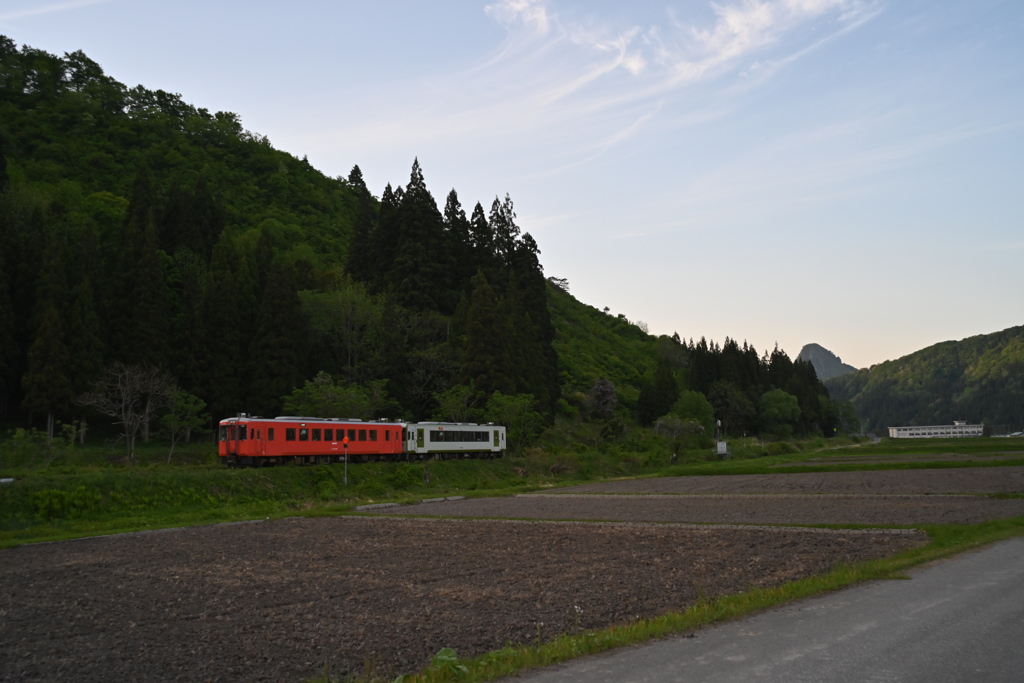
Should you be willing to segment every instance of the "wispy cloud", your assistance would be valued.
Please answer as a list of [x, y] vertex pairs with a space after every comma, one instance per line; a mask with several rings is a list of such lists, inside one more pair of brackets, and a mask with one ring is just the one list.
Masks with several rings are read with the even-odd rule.
[[5, 23], [27, 17], [62, 12], [88, 6], [106, 3], [112, 0], [73, 0], [69, 2], [64, 2], [9, 11], [0, 13], [0, 23]]
[[486, 15], [505, 28], [505, 38], [488, 56], [458, 73], [437, 74], [426, 83], [412, 84], [404, 92], [419, 90], [416, 109], [383, 101], [379, 114], [349, 123], [331, 135], [336, 142], [319, 137], [309, 142], [329, 148], [342, 144], [352, 154], [429, 145], [456, 139], [500, 146], [528, 136], [533, 140], [558, 140], [558, 153], [546, 165], [548, 170], [582, 164], [623, 143], [666, 112], [666, 102], [677, 98], [693, 85], [718, 89], [698, 104], [688, 102], [685, 113], [672, 109], [668, 122], [706, 120], [711, 114], [694, 113], [699, 108], [720, 112], [728, 109], [721, 101], [740, 80], [745, 88], [754, 87], [831, 37], [852, 29], [879, 11], [874, 0], [736, 0], [726, 3], [709, 3], [713, 20], [704, 24], [683, 21], [668, 13], [661, 25], [618, 24], [593, 18], [577, 19], [560, 10], [555, 0], [499, 0], [485, 6]]

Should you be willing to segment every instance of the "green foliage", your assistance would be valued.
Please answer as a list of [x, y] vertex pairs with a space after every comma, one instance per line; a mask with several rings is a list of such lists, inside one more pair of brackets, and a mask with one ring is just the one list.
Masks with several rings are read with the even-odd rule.
[[708, 399], [714, 408], [716, 419], [721, 421], [723, 434], [736, 435], [756, 432], [757, 424], [756, 419], [757, 413], [753, 403], [746, 392], [732, 382], [718, 381], [713, 384], [708, 394]]
[[435, 413], [435, 418], [442, 421], [457, 422], [469, 422], [476, 421], [477, 407], [481, 402], [481, 393], [476, 391], [475, 387], [456, 384], [436, 396], [437, 406]]
[[327, 373], [321, 372], [312, 380], [306, 381], [303, 386], [282, 399], [285, 411], [293, 415], [322, 417], [327, 418], [354, 418], [369, 420], [381, 417], [388, 417], [387, 413], [396, 410], [396, 404], [389, 398], [385, 388], [386, 380], [370, 382], [367, 386], [361, 386], [334, 379]]
[[69, 520], [75, 519], [99, 508], [103, 502], [103, 496], [83, 485], [69, 491], [57, 489], [45, 489], [32, 493], [31, 499], [36, 511], [36, 515], [43, 521], [52, 521], [56, 519]]
[[633, 411], [645, 374], [654, 372], [657, 361], [656, 352], [657, 340], [634, 325], [578, 301], [563, 288], [548, 286], [548, 298], [552, 322], [556, 331], [554, 346], [558, 354], [563, 396], [576, 409], [586, 409], [587, 395], [596, 382], [603, 378], [611, 382], [616, 389], [619, 407]]
[[1004, 426], [1016, 430], [1024, 428], [1024, 325], [991, 334], [937, 344], [901, 358], [830, 379], [827, 384], [836, 400], [849, 400], [864, 419], [866, 429], [883, 430], [888, 426], [950, 424], [955, 420]]
[[769, 433], [787, 437], [791, 434], [793, 425], [799, 418], [801, 413], [799, 403], [796, 397], [780, 389], [774, 389], [763, 394], [760, 399], [760, 411], [759, 415], [764, 429]]
[[685, 390], [680, 393], [679, 397], [673, 405], [669, 413], [683, 420], [689, 420], [699, 424], [707, 434], [713, 434], [714, 430], [715, 417], [713, 407], [704, 395], [695, 391]]
[[468, 673], [468, 668], [464, 665], [460, 663], [455, 649], [445, 647], [441, 649], [431, 660], [430, 668], [438, 673], [460, 676]]
[[206, 407], [206, 403], [198, 397], [182, 389], [177, 389], [170, 394], [168, 401], [168, 411], [161, 419], [161, 423], [169, 434], [170, 444], [168, 455], [168, 464], [178, 443], [183, 437], [187, 443], [193, 432], [198, 432], [209, 420], [209, 415], [203, 412]]
[[487, 420], [506, 427], [507, 431], [508, 451], [512, 454], [517, 454], [538, 435], [544, 423], [544, 416], [535, 410], [536, 400], [531, 394], [504, 395], [495, 390], [488, 401], [484, 412]]

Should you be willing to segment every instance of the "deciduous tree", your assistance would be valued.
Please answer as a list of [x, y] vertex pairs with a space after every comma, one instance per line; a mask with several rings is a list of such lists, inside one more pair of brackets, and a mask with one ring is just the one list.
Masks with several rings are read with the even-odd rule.
[[176, 389], [175, 382], [169, 374], [154, 367], [131, 365], [119, 361], [109, 365], [102, 377], [94, 383], [91, 391], [79, 397], [78, 402], [82, 405], [92, 407], [102, 414], [114, 418], [116, 424], [122, 425], [128, 459], [131, 464], [135, 462], [135, 446], [137, 438], [155, 405], [168, 399]]
[[170, 442], [167, 463], [170, 464], [173, 453], [177, 443], [184, 438], [185, 444], [189, 443], [192, 432], [201, 428], [208, 421], [209, 417], [204, 411], [206, 404], [202, 399], [182, 389], [173, 388], [168, 399], [168, 413], [161, 418], [161, 422], [167, 431]]

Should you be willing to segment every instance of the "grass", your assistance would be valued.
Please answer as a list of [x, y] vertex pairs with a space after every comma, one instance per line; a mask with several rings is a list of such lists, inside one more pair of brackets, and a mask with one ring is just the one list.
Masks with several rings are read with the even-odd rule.
[[[42, 458], [24, 441], [0, 442], [0, 477], [14, 477], [14, 483], [0, 484], [0, 547], [130, 531], [284, 516], [342, 513], [359, 504], [407, 501], [452, 495], [475, 496], [507, 495], [609, 479], [664, 476], [820, 472], [947, 467], [1024, 465], [1024, 458], [998, 461], [861, 463], [808, 463], [808, 459], [827, 454], [863, 454], [867, 460], [883, 455], [958, 454], [1024, 452], [1023, 439], [956, 439], [908, 444], [890, 441], [864, 446], [847, 439], [848, 450], [831, 450], [837, 439], [766, 443], [753, 439], [731, 441], [734, 459], [709, 462], [710, 448], [697, 448], [681, 451], [678, 465], [671, 465], [664, 444], [639, 431], [603, 448], [531, 449], [522, 456], [499, 459], [353, 465], [348, 468], [349, 480], [346, 486], [341, 466], [291, 466], [255, 469], [229, 469], [219, 465], [210, 445], [188, 447], [177, 454], [171, 465], [166, 464], [166, 447], [156, 445], [140, 448], [135, 465], [127, 467], [120, 449], [109, 447], [67, 448]], [[795, 463], [781, 471], [776, 465]]]

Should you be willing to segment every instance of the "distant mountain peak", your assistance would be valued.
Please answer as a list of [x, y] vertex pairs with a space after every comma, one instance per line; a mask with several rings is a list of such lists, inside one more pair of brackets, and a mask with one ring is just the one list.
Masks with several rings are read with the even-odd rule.
[[797, 359], [811, 362], [819, 379], [823, 381], [830, 378], [849, 373], [856, 372], [857, 368], [844, 363], [837, 355], [817, 343], [809, 343], [802, 348]]

